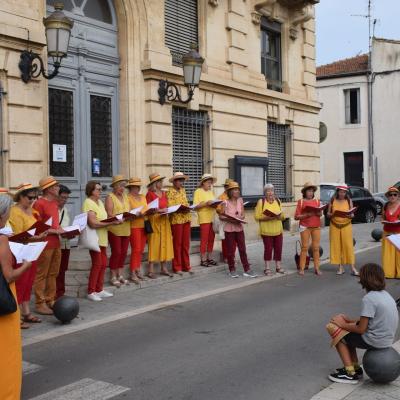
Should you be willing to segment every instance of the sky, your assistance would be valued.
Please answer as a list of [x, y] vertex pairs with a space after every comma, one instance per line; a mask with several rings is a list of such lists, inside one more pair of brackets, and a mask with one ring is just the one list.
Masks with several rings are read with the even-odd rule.
[[[316, 5], [316, 32], [317, 36], [316, 47], [316, 51], [317, 65], [321, 65], [360, 54], [368, 52], [368, 20], [365, 18], [351, 15], [366, 15], [368, 12], [368, 0], [320, 0], [320, 3]], [[395, 39], [400, 40], [400, 0], [372, 0], [372, 17], [377, 20], [375, 28], [375, 36], [380, 38]]]

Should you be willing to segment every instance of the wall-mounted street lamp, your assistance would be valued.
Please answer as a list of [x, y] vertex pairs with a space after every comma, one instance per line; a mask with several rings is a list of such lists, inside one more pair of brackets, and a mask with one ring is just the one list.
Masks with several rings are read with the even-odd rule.
[[184, 81], [184, 85], [188, 87], [188, 96], [186, 100], [182, 100], [182, 98], [179, 89], [176, 84], [172, 83], [167, 80], [160, 80], [158, 92], [159, 96], [159, 102], [162, 106], [167, 101], [177, 101], [184, 104], [189, 103], [193, 97], [195, 88], [199, 85], [202, 66], [204, 60], [197, 51], [197, 45], [192, 44], [190, 51], [182, 57]]
[[42, 58], [37, 54], [29, 50], [24, 50], [20, 57], [19, 68], [21, 72], [21, 78], [26, 84], [33, 78], [37, 78], [41, 73], [43, 77], [47, 79], [52, 79], [57, 75], [61, 64], [62, 58], [66, 57], [72, 28], [73, 26], [73, 21], [66, 17], [62, 11], [64, 7], [64, 3], [55, 3], [54, 5], [55, 11], [46, 18], [43, 19], [43, 23], [45, 27], [48, 56], [53, 58], [54, 71], [47, 75]]

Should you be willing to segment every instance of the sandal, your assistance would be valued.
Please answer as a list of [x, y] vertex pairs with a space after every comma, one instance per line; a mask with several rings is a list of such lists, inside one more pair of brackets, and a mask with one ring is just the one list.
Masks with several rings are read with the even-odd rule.
[[356, 276], [356, 277], [360, 276], [359, 272], [357, 271], [352, 271], [351, 274], [351, 276]]
[[20, 329], [29, 329], [30, 327], [31, 326], [22, 320], [20, 322]]
[[27, 314], [22, 316], [22, 321], [28, 323], [41, 323], [42, 321], [41, 319], [31, 314]]
[[129, 285], [129, 281], [126, 279], [121, 275], [119, 276], [117, 277], [119, 278], [117, 278], [121, 284]]
[[137, 276], [135, 275], [137, 274], [131, 274], [129, 278], [129, 282], [130, 281], [136, 284], [140, 284], [140, 282]]
[[140, 273], [136, 273], [136, 277], [140, 280], [145, 281], [146, 280], [144, 276], [143, 277]]
[[336, 275], [341, 275], [345, 274], [345, 270], [340, 271], [339, 269], [336, 273]]
[[279, 268], [276, 268], [276, 273], [283, 274], [285, 274], [285, 270], [281, 267], [277, 267]]
[[207, 261], [208, 265], [210, 265], [215, 266], [219, 264], [215, 261], [211, 259], [208, 259]]
[[269, 268], [264, 269], [264, 275], [268, 276], [272, 276], [273, 274], [271, 269]]
[[315, 275], [320, 276], [322, 275], [322, 272], [318, 270], [315, 270], [314, 273]]
[[167, 271], [162, 271], [161, 270], [160, 275], [171, 277], [173, 277], [173, 274], [172, 274]]
[[112, 277], [110, 281], [110, 284], [118, 288], [122, 287], [121, 286], [121, 282], [116, 278], [118, 277]]
[[148, 272], [146, 275], [148, 278], [153, 279], [157, 279], [156, 275], [152, 272]]
[[200, 266], [207, 267], [209, 267], [208, 261], [201, 261]]
[[298, 273], [298, 275], [303, 276], [304, 276], [304, 270], [299, 270]]

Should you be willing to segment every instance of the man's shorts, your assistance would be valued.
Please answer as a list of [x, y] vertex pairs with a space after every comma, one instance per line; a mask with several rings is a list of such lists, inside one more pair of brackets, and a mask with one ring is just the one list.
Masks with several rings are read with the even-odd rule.
[[367, 349], [365, 350], [374, 349], [376, 348], [366, 343], [362, 337], [362, 336], [363, 335], [352, 332], [350, 332], [341, 340], [350, 347], [354, 348]]

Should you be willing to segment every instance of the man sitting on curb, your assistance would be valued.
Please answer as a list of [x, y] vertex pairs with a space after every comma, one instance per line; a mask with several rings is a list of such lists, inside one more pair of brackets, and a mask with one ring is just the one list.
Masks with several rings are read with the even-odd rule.
[[363, 375], [363, 371], [359, 364], [356, 349], [380, 349], [390, 347], [393, 343], [398, 324], [398, 313], [395, 301], [385, 289], [385, 282], [384, 273], [381, 267], [376, 264], [371, 263], [363, 266], [360, 271], [360, 283], [367, 293], [362, 300], [362, 308], [359, 320], [352, 320], [345, 315], [340, 314], [332, 318], [330, 322], [327, 326], [327, 329], [332, 338], [331, 346], [335, 346], [343, 363], [344, 367], [329, 375], [329, 379], [334, 382], [356, 384]]

